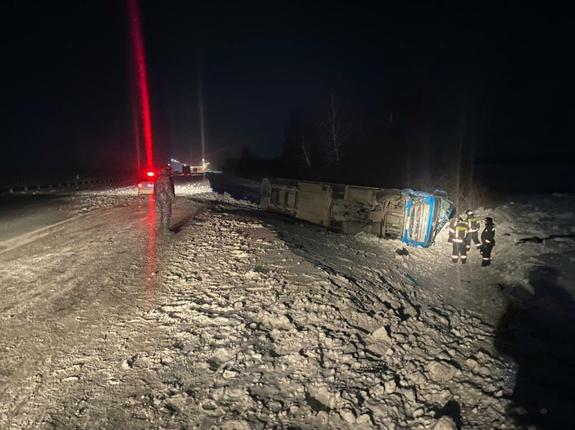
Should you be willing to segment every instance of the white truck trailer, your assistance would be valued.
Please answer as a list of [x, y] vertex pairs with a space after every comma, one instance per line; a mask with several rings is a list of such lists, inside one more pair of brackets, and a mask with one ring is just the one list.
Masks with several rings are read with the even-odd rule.
[[429, 247], [433, 242], [437, 234], [449, 220], [454, 210], [453, 204], [448, 200], [445, 192], [437, 191], [433, 193], [420, 192], [407, 189], [402, 190], [283, 179], [265, 179], [262, 184], [260, 208], [289, 215], [301, 220], [324, 226], [333, 230], [349, 234], [365, 232], [384, 238], [400, 240], [409, 246], [420, 247]]

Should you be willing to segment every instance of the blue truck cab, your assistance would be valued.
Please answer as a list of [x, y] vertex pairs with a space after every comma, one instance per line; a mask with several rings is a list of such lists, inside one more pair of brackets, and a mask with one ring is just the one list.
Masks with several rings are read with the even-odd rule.
[[448, 200], [445, 192], [441, 191], [436, 191], [432, 194], [424, 192], [407, 189], [402, 191], [405, 200], [404, 215], [404, 227], [401, 241], [410, 246], [424, 248], [429, 247], [433, 242], [436, 236], [446, 224], [453, 213], [454, 209], [452, 203]]

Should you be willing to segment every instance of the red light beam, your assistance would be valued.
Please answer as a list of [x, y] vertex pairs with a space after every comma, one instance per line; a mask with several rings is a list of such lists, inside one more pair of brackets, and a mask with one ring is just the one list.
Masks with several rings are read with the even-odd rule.
[[149, 168], [153, 166], [153, 152], [152, 129], [150, 109], [150, 103], [147, 74], [141, 25], [139, 8], [137, 0], [127, 0], [133, 51], [136, 73], [137, 84], [140, 104], [143, 132], [143, 136], [145, 145], [146, 165]]

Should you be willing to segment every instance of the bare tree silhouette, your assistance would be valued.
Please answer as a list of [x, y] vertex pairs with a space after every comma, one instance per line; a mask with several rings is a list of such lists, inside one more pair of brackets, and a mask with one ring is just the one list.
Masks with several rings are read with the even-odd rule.
[[330, 93], [329, 106], [327, 120], [322, 124], [327, 133], [327, 138], [329, 145], [328, 159], [338, 164], [343, 160], [343, 150], [344, 144], [351, 134], [349, 125], [345, 123], [341, 108], [337, 101], [334, 93]]

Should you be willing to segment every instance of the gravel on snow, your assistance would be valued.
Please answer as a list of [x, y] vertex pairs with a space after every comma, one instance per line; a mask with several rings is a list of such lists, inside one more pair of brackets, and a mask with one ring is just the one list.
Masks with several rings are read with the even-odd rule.
[[[399, 251], [402, 243], [363, 236], [347, 237], [284, 218], [259, 213], [253, 205], [211, 192], [207, 184], [179, 188], [174, 217], [192, 215], [177, 234], [167, 237], [157, 235], [143, 222], [146, 212], [131, 189], [87, 194], [78, 197], [78, 211], [88, 213], [75, 228], [61, 231], [48, 243], [46, 237], [3, 256], [0, 284], [12, 298], [4, 304], [0, 324], [11, 333], [0, 335], [1, 363], [0, 428], [77, 428], [326, 429], [486, 429], [521, 428], [511, 414], [517, 365], [494, 347], [497, 323], [506, 306], [500, 291], [512, 285], [527, 284], [529, 270], [559, 254], [572, 262], [570, 243], [550, 241], [543, 252], [536, 244], [514, 245], [525, 234], [547, 235], [549, 214], [509, 210], [509, 206], [481, 210], [499, 222], [493, 267], [482, 272], [474, 255], [466, 268], [452, 266], [443, 231], [432, 249]], [[563, 216], [563, 226], [573, 225], [573, 217]]]

